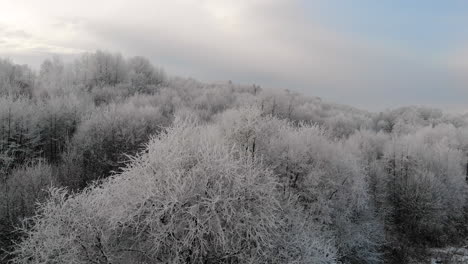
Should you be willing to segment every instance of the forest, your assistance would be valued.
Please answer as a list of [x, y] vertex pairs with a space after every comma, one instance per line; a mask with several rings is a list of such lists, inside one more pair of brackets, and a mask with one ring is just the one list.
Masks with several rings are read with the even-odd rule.
[[98, 51], [83, 54], [68, 63], [57, 57], [45, 60], [37, 71], [6, 59], [0, 60], [0, 263], [227, 263], [425, 263], [433, 248], [468, 247], [468, 113], [453, 114], [427, 107], [409, 106], [376, 113], [325, 101], [289, 90], [276, 90], [254, 84], [242, 85], [234, 82], [206, 83], [189, 78], [172, 76], [143, 57], [124, 58], [120, 53]]

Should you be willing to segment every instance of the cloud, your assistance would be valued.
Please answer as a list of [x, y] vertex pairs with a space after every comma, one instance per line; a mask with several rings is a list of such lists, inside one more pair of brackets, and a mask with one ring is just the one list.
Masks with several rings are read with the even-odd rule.
[[457, 49], [453, 52], [447, 56], [447, 65], [465, 76], [468, 75], [468, 43], [465, 47]]
[[12, 54], [30, 54], [37, 57], [39, 53], [55, 53], [72, 54], [100, 49], [122, 52], [125, 56], [140, 55], [147, 56], [170, 73], [207, 80], [230, 80], [248, 83], [255, 83], [270, 87], [297, 90], [309, 95], [321, 96], [329, 100], [374, 109], [405, 104], [431, 104], [441, 106], [460, 103], [466, 91], [460, 83], [459, 78], [447, 64], [414, 55], [411, 51], [364, 39], [348, 32], [340, 32], [327, 27], [315, 20], [299, 0], [184, 0], [162, 1], [141, 0], [129, 1], [122, 0], [110, 1], [63, 1], [55, 0], [37, 1], [17, 0], [10, 8], [20, 15], [9, 18], [0, 12], [0, 19], [10, 31], [20, 34], [7, 36], [0, 27], [0, 49]]
[[2, 32], [0, 32], [0, 54], [12, 55], [21, 54], [35, 53], [50, 54], [63, 54], [78, 53], [83, 52], [83, 50], [71, 48], [63, 46], [56, 45], [48, 43], [46, 40], [32, 36], [32, 35], [22, 30], [5, 30]]
[[22, 30], [15, 30], [11, 31], [6, 31], [4, 34], [4, 36], [13, 38], [17, 38], [26, 39], [31, 38], [31, 35]]

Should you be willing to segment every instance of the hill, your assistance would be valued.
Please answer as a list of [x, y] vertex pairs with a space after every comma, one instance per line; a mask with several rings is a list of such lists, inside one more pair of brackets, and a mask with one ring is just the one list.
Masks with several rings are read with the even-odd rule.
[[5, 261], [16, 263], [405, 263], [424, 259], [434, 247], [462, 246], [467, 237], [467, 187], [468, 115], [447, 114], [437, 109], [412, 106], [374, 113], [309, 97], [287, 90], [272, 90], [254, 85], [241, 85], [230, 82], [209, 84], [186, 78], [170, 76], [143, 57], [125, 58], [118, 54], [99, 51], [85, 54], [69, 64], [57, 58], [45, 60], [37, 74], [27, 66], [0, 60], [0, 204], [0, 245]]

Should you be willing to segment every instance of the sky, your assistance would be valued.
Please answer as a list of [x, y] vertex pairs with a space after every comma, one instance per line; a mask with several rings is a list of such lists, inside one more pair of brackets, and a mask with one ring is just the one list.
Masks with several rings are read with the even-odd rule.
[[468, 1], [462, 0], [284, 0], [84, 0], [77, 1], [60, 0], [0, 0], [0, 57], [9, 58], [16, 63], [25, 64], [38, 68], [43, 60], [54, 55], [62, 56], [65, 60], [73, 58], [84, 52], [92, 52], [98, 49], [121, 53], [127, 57], [139, 55], [149, 58], [155, 65], [163, 67], [168, 74], [194, 78], [204, 81], [232, 81], [245, 84], [258, 84], [266, 88], [288, 89], [334, 102], [375, 111], [407, 105], [422, 105], [436, 107], [451, 111], [468, 111]]

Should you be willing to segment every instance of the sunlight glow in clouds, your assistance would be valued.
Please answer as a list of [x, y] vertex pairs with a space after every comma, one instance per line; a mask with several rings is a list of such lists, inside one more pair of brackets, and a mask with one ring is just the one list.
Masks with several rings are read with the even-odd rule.
[[[171, 74], [195, 77], [204, 80], [231, 80], [246, 83], [255, 83], [274, 88], [286, 88], [310, 95], [321, 96], [328, 100], [372, 109], [409, 104], [423, 104], [451, 108], [466, 104], [468, 80], [464, 78], [467, 67], [468, 34], [460, 28], [466, 20], [462, 6], [429, 9], [426, 0], [416, 4], [403, 1], [379, 1], [379, 4], [365, 0], [351, 5], [335, 0], [176, 0], [170, 1], [134, 0], [99, 1], [91, 0], [72, 1], [56, 0], [0, 0], [0, 56], [10, 58], [19, 63], [31, 63], [38, 67], [39, 61], [54, 54], [67, 56], [100, 49], [121, 52], [126, 56], [141, 55], [150, 58], [155, 64], [163, 66]], [[405, 21], [409, 26], [400, 25], [399, 21]], [[441, 9], [439, 16], [430, 17]]]
[[228, 26], [235, 26], [238, 22], [239, 24], [239, 16], [238, 12], [237, 7], [232, 5], [233, 4], [227, 4], [223, 2], [217, 1], [212, 1], [208, 3], [207, 2], [206, 7], [210, 14], [217, 19], [220, 23], [224, 23]]

